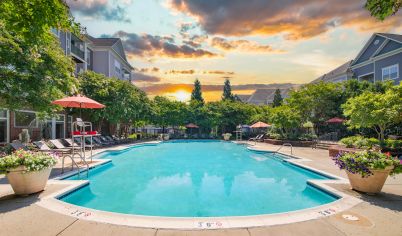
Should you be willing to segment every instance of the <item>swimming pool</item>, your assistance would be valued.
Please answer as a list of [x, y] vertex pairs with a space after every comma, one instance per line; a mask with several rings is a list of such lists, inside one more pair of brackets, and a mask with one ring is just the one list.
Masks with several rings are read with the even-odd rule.
[[[62, 197], [61, 200], [76, 205], [106, 211], [138, 215], [178, 217], [201, 217], [242, 216], [279, 213], [309, 208], [336, 201], [337, 197], [313, 187], [307, 183], [307, 179], [327, 179], [327, 177], [283, 161], [278, 154], [250, 151], [246, 147], [229, 142], [211, 141], [173, 141], [150, 146], [142, 146], [134, 147], [118, 152], [110, 152], [103, 154], [100, 158], [112, 159], [111, 163], [100, 166], [90, 171], [89, 179], [90, 184], [83, 187]], [[68, 179], [78, 179], [77, 175]]]

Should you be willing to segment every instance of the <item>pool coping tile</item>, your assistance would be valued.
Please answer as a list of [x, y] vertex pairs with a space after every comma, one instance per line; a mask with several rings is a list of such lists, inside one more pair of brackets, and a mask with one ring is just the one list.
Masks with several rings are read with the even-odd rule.
[[[110, 212], [87, 208], [70, 204], [57, 199], [88, 184], [89, 180], [64, 180], [77, 173], [77, 171], [63, 175], [48, 181], [52, 184], [62, 184], [66, 187], [40, 200], [36, 204], [46, 209], [77, 218], [91, 221], [143, 228], [162, 229], [196, 230], [241, 228], [270, 226], [301, 222], [330, 216], [349, 209], [362, 202], [362, 200], [346, 194], [331, 187], [326, 184], [344, 184], [349, 182], [345, 179], [334, 175], [302, 164], [302, 162], [311, 160], [291, 155], [278, 152], [282, 155], [286, 155], [292, 159], [283, 160], [292, 164], [323, 175], [332, 178], [324, 180], [307, 180], [308, 184], [340, 198], [333, 202], [315, 207], [290, 212], [250, 216], [218, 217], [167, 217], [145, 216], [126, 214]], [[109, 159], [97, 159], [103, 152], [111, 150], [106, 150], [95, 155], [97, 163], [91, 167], [94, 168], [112, 161]], [[115, 151], [119, 151], [149, 143], [154, 144], [158, 142], [147, 142], [126, 146]], [[265, 151], [261, 150], [256, 149], [256, 151]]]

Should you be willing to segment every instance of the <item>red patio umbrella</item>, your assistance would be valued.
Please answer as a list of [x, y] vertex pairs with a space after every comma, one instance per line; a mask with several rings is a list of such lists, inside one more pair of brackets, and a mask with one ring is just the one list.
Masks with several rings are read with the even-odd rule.
[[250, 126], [252, 128], [266, 128], [272, 126], [263, 122], [260, 122], [260, 121]]
[[343, 123], [347, 120], [337, 117], [333, 117], [335, 118], [332, 118], [326, 121], [326, 123]]
[[53, 101], [52, 104], [59, 105], [63, 107], [80, 108], [80, 118], [81, 116], [81, 108], [98, 109], [103, 108], [106, 106], [96, 101], [89, 98], [81, 95], [76, 95], [78, 96], [74, 96], [68, 97]]
[[189, 128], [198, 128], [200, 127], [195, 124], [191, 123], [188, 124], [184, 127]]

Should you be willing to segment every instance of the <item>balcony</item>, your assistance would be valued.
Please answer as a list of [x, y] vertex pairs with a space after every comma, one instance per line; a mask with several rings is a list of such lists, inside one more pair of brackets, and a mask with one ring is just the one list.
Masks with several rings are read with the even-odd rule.
[[71, 52], [78, 57], [83, 60], [85, 60], [85, 46], [84, 41], [83, 41], [73, 34], [71, 34]]

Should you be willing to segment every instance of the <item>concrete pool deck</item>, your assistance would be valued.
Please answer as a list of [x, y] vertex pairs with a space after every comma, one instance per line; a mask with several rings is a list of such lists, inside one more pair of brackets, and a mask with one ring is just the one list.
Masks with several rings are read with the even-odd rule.
[[[376, 196], [370, 196], [350, 190], [348, 184], [335, 184], [330, 186], [339, 191], [362, 200], [362, 202], [345, 211], [322, 218], [297, 223], [263, 227], [253, 227], [234, 229], [199, 230], [195, 231], [189, 230], [181, 230], [149, 229], [132, 227], [110, 224], [100, 223], [62, 214], [43, 208], [38, 203], [43, 199], [66, 187], [49, 181], [47, 188], [44, 192], [23, 198], [13, 195], [11, 188], [0, 175], [0, 235], [30, 235], [34, 234], [41, 235], [113, 235], [402, 235], [402, 174], [394, 178], [389, 176], [382, 193]], [[306, 165], [341, 177], [346, 177], [345, 173], [336, 168], [328, 156], [328, 151], [324, 150], [307, 148], [293, 148], [294, 155], [311, 160], [302, 162]], [[259, 149], [275, 151], [278, 147], [273, 145], [258, 143], [255, 147]], [[344, 219], [344, 215], [356, 216], [360, 220], [352, 221]], [[290, 154], [289, 148], [284, 148], [280, 151], [286, 154]], [[56, 166], [53, 176], [57, 175], [59, 170]], [[125, 148], [125, 146], [112, 148], [116, 150]]]

